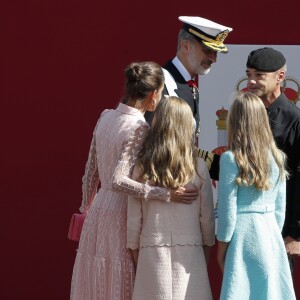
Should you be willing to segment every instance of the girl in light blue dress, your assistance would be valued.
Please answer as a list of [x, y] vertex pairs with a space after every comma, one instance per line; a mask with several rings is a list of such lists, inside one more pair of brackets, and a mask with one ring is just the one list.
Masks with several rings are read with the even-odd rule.
[[217, 259], [223, 274], [223, 279], [220, 300], [292, 300], [296, 299], [286, 251], [281, 232], [284, 223], [286, 200], [285, 178], [287, 174], [285, 168], [285, 155], [276, 147], [269, 124], [267, 113], [262, 101], [252, 93], [239, 93], [233, 103], [228, 118], [228, 151], [221, 156], [220, 165], [220, 177], [218, 195], [218, 227], [217, 231], [218, 247]]

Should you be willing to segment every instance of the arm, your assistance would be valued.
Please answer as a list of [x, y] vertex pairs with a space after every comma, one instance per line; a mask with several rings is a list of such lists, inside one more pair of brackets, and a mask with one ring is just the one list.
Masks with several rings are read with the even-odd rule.
[[233, 154], [229, 151], [222, 154], [220, 162], [220, 179], [218, 187], [218, 216], [217, 237], [218, 241], [222, 242], [220, 252], [220, 259], [224, 257], [227, 246], [226, 244], [230, 241], [234, 232], [235, 228], [237, 212], [237, 195], [238, 187], [236, 183], [236, 179], [239, 171]]
[[[138, 259], [140, 239], [140, 235], [142, 228], [142, 206], [141, 199], [133, 197], [134, 196], [129, 196], [128, 198], [127, 217], [127, 240], [126, 247], [132, 250], [132, 254], [135, 266], [136, 270]], [[133, 173], [133, 178], [137, 178], [138, 177], [138, 173], [137, 168], [134, 168]]]
[[99, 177], [97, 160], [96, 147], [95, 133], [99, 123], [101, 119], [109, 110], [108, 108], [102, 112], [93, 132], [93, 137], [91, 143], [87, 162], [85, 168], [85, 173], [82, 179], [82, 200], [81, 207], [78, 209], [83, 213], [87, 213], [97, 193], [100, 181]]
[[279, 180], [278, 184], [279, 184], [277, 196], [275, 200], [275, 215], [278, 226], [280, 230], [281, 231], [282, 231], [284, 223], [285, 218], [286, 204], [286, 181], [281, 181], [280, 177], [278, 180]]
[[[236, 185], [235, 181], [237, 173], [235, 172], [231, 173], [231, 167], [230, 167], [233, 163], [232, 158], [227, 157], [228, 153], [225, 153], [221, 159], [220, 168], [220, 179], [218, 189], [218, 222], [217, 237], [218, 241], [217, 256], [217, 261], [222, 272], [224, 272], [225, 259], [228, 243], [231, 239], [235, 225], [236, 215], [235, 216], [236, 208]], [[232, 196], [231, 198], [231, 192], [233, 191]]]
[[235, 162], [233, 154], [229, 152], [222, 155], [220, 163], [220, 179], [218, 189], [218, 222], [217, 237], [218, 241], [217, 258], [218, 263], [220, 268], [223, 273], [224, 271], [225, 261], [227, 248], [233, 234], [235, 226], [236, 219], [237, 201], [237, 185], [235, 181], [238, 174], [238, 168]]
[[218, 181], [219, 180], [220, 162], [220, 155], [207, 151], [200, 149], [198, 149], [198, 157], [202, 158], [207, 164], [209, 171], [211, 179]]
[[140, 235], [142, 227], [142, 210], [141, 199], [130, 196], [128, 197], [127, 220], [127, 240], [126, 247], [132, 250], [133, 259], [134, 259], [135, 267], [136, 269], [138, 259], [139, 249], [140, 239]]
[[148, 133], [149, 127], [147, 123], [140, 121], [137, 127], [133, 129], [128, 138], [123, 145], [118, 163], [113, 176], [112, 188], [115, 191], [140, 198], [145, 199], [146, 201], [154, 199], [164, 201], [180, 201], [185, 203], [189, 203], [197, 198], [198, 192], [195, 190], [186, 190], [182, 187], [176, 190], [167, 189], [137, 182], [131, 179], [131, 175], [132, 169], [135, 163], [144, 141]]
[[[292, 220], [290, 223], [291, 225], [289, 229], [289, 235], [286, 237], [284, 239], [287, 252], [290, 255], [296, 255], [300, 256], [300, 202], [299, 198], [300, 176], [300, 169], [298, 168], [296, 176], [295, 176], [292, 188], [291, 199], [292, 197], [292, 203], [290, 208], [292, 216]], [[287, 196], [289, 196], [289, 193], [287, 193]]]
[[130, 196], [128, 198], [127, 219], [127, 242], [126, 247], [133, 250], [139, 249], [140, 239], [140, 235], [142, 227], [142, 210], [141, 199]]
[[300, 189], [300, 119], [294, 126], [293, 133], [289, 139], [294, 139], [291, 147], [292, 148], [291, 152], [288, 156], [288, 165], [291, 172], [291, 178], [287, 182], [287, 202], [289, 206], [288, 209], [288, 213], [291, 217], [288, 226], [288, 235], [296, 241], [300, 241], [300, 199], [299, 195]]
[[[214, 206], [212, 188], [211, 182], [207, 165], [206, 164], [203, 159], [198, 158], [197, 160], [198, 166], [197, 170], [200, 178], [200, 200], [201, 198], [200, 207], [200, 224], [202, 235], [203, 245], [211, 247], [215, 244], [215, 227]], [[207, 252], [209, 253], [209, 249]]]
[[295, 124], [293, 138], [293, 143], [291, 140], [292, 147], [292, 151], [290, 155], [288, 155], [288, 165], [292, 171], [291, 178], [287, 182], [286, 194], [287, 200], [287, 215], [289, 215], [288, 222], [285, 226], [287, 226], [287, 235], [284, 240], [285, 240], [286, 248], [288, 254], [293, 255], [300, 255], [300, 200], [299, 196], [300, 178], [300, 155], [299, 157], [300, 149], [300, 120]]
[[97, 162], [96, 151], [95, 137], [93, 134], [93, 138], [90, 147], [89, 153], [88, 160], [85, 167], [85, 173], [82, 179], [82, 201], [81, 206], [79, 210], [83, 213], [87, 213], [91, 205], [93, 200], [95, 197], [97, 193], [98, 187], [100, 181], [99, 178]]
[[122, 193], [147, 200], [154, 198], [158, 198], [165, 201], [169, 200], [170, 196], [170, 189], [160, 188], [146, 184], [140, 183], [131, 179], [132, 169], [137, 159], [139, 153], [142, 147], [144, 141], [148, 133], [149, 128], [148, 124], [140, 121], [137, 127], [133, 129], [129, 135], [129, 139], [126, 139], [122, 147], [119, 160], [116, 168], [114, 172], [112, 186], [113, 190]]

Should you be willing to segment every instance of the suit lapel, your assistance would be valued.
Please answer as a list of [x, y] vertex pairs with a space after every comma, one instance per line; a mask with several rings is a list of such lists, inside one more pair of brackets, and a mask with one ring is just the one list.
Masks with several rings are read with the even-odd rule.
[[194, 110], [194, 101], [191, 89], [181, 74], [171, 61], [170, 61], [164, 66], [163, 67], [167, 70], [168, 70], [173, 77], [175, 81], [177, 84], [177, 88], [175, 91], [179, 97], [183, 98], [191, 107], [193, 112]]

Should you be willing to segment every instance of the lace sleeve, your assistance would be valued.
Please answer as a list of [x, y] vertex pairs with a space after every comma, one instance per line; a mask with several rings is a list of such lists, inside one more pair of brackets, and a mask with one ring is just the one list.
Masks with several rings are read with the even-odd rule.
[[97, 193], [100, 180], [99, 177], [97, 161], [96, 147], [95, 134], [96, 130], [101, 118], [110, 111], [106, 108], [101, 114], [98, 120], [93, 133], [93, 137], [91, 143], [87, 162], [85, 168], [85, 173], [82, 179], [82, 201], [81, 206], [79, 209], [81, 213], [86, 213], [90, 207]]
[[155, 199], [165, 201], [170, 201], [171, 191], [170, 189], [153, 186], [146, 184], [140, 183], [131, 179], [132, 170], [143, 143], [148, 133], [149, 126], [146, 122], [139, 121], [138, 126], [132, 130], [130, 134], [128, 139], [123, 143], [119, 160], [113, 176], [112, 189], [117, 192], [129, 195], [136, 197], [145, 199], [146, 201]]
[[91, 205], [94, 198], [97, 193], [99, 182], [100, 182], [99, 177], [97, 164], [96, 147], [95, 141], [95, 137], [93, 134], [93, 138], [91, 144], [89, 153], [88, 160], [85, 167], [85, 173], [82, 179], [82, 202], [81, 206], [79, 210], [83, 213], [86, 213]]

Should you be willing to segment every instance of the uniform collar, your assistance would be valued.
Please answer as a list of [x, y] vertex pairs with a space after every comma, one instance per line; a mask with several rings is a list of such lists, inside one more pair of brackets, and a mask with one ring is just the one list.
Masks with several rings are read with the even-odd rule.
[[193, 79], [187, 70], [177, 56], [172, 60], [172, 62], [174, 65], [178, 70], [185, 80], [185, 81], [189, 81], [189, 80]]

